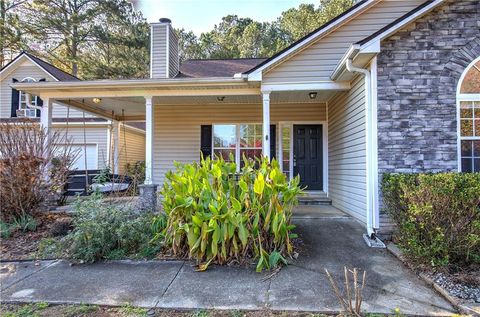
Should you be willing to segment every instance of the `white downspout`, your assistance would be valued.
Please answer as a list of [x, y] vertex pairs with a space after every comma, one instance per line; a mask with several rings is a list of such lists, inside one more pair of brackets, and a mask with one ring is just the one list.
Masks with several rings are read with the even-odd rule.
[[371, 72], [367, 69], [357, 67], [352, 64], [352, 59], [346, 59], [346, 67], [348, 71], [363, 74], [365, 79], [365, 107], [366, 115], [365, 113], [366, 123], [366, 151], [367, 173], [366, 177], [367, 181], [367, 187], [366, 191], [367, 201], [366, 203], [367, 207], [366, 217], [367, 227], [367, 233], [370, 238], [375, 238], [374, 219], [374, 208], [375, 204], [374, 199], [374, 192], [372, 169], [371, 167], [372, 163], [373, 155], [375, 155], [372, 150], [371, 140], [376, 136], [371, 135], [372, 133], [372, 95]]
[[26, 104], [28, 108], [39, 110], [42, 110], [42, 107], [34, 105], [31, 102], [31, 95], [29, 93], [25, 93]]

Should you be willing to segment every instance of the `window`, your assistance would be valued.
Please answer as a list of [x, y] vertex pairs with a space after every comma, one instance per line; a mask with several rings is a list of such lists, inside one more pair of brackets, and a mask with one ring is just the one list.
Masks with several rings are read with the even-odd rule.
[[458, 102], [459, 136], [459, 152], [460, 170], [463, 172], [480, 172], [480, 57], [474, 62], [466, 70], [462, 76], [459, 87], [459, 92], [457, 96]]
[[281, 126], [281, 166], [282, 170], [287, 177], [290, 178], [291, 160], [291, 144], [292, 126]]
[[[26, 117], [36, 117], [37, 112], [36, 109], [29, 108], [27, 104], [27, 94], [24, 94], [26, 93], [20, 91], [19, 94], [19, 103], [18, 110]], [[36, 106], [37, 104], [37, 97], [32, 95], [30, 95], [31, 100], [30, 101], [31, 104]], [[31, 78], [32, 77], [28, 77], [24, 79], [20, 82], [35, 82], [35, 79]]]
[[239, 168], [243, 166], [243, 156], [253, 159], [262, 155], [262, 124], [227, 124], [223, 125], [219, 124], [217, 125], [213, 125], [213, 152], [214, 156], [221, 156], [226, 161], [231, 161], [236, 163]]

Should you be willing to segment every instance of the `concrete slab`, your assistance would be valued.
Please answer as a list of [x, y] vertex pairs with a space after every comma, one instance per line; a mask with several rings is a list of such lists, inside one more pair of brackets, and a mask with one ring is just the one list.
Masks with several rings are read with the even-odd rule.
[[326, 267], [340, 285], [343, 282], [343, 267], [358, 268], [367, 272], [367, 288], [365, 292], [365, 302], [364, 307], [370, 311], [389, 313], [399, 306], [403, 313], [414, 314], [447, 314], [453, 311], [453, 307], [386, 250], [370, 248], [364, 242], [362, 236], [365, 228], [353, 219], [323, 219], [321, 225], [308, 219], [295, 219], [294, 221], [297, 226], [297, 231], [302, 238], [304, 245], [297, 260], [294, 265], [323, 275]]
[[254, 268], [238, 267], [231, 267], [211, 266], [206, 272], [195, 272], [193, 267], [187, 264], [181, 270], [177, 277], [157, 304], [158, 308], [197, 309], [261, 309], [266, 306], [269, 281], [262, 281], [265, 275], [261, 274], [255, 272]]
[[321, 218], [294, 218], [297, 230], [304, 244], [299, 248], [300, 258], [268, 280], [263, 280], [268, 273], [256, 274], [253, 268], [212, 266], [205, 272], [195, 272], [189, 263], [161, 261], [141, 262], [122, 261], [89, 265], [70, 266], [67, 262], [41, 262], [42, 269], [36, 269], [33, 263], [20, 264], [16, 267], [15, 276], [5, 276], [2, 281], [6, 286], [1, 295], [3, 301], [45, 301], [55, 303], [83, 303], [107, 305], [121, 305], [128, 303], [136, 306], [187, 309], [263, 309], [337, 312], [340, 308], [323, 269], [329, 270], [339, 285], [343, 285], [343, 266], [367, 270], [367, 279], [363, 309], [370, 312], [391, 313], [397, 306], [403, 313], [421, 315], [449, 315], [454, 311], [450, 304], [424, 283], [386, 250], [368, 248], [363, 240], [364, 227], [352, 218], [325, 217]]
[[293, 218], [321, 219], [326, 218], [349, 218], [349, 216], [338, 209], [330, 205], [299, 205], [294, 207], [293, 214]]
[[183, 265], [181, 261], [162, 262], [162, 266], [155, 262], [134, 262], [126, 261], [70, 266], [66, 261], [59, 261], [19, 282], [0, 294], [4, 301], [44, 301], [52, 303], [79, 303], [109, 305], [122, 305], [127, 303], [138, 307], [153, 307], [156, 303], [158, 298], [167, 288]]
[[0, 290], [4, 290], [16, 283], [39, 271], [44, 269], [56, 262], [57, 261], [42, 261], [36, 262], [31, 261], [27, 262], [6, 262], [0, 263]]

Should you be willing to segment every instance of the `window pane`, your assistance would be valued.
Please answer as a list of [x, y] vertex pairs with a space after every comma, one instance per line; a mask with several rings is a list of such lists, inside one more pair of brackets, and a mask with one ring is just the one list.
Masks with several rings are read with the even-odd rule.
[[472, 118], [473, 116], [473, 112], [472, 103], [470, 102], [461, 102], [460, 109], [460, 117], [463, 118]]
[[473, 134], [473, 120], [461, 120], [461, 136], [472, 136]]
[[474, 158], [474, 170], [472, 171], [476, 172], [480, 172], [480, 158], [476, 158], [475, 160]]
[[236, 146], [236, 129], [235, 125], [215, 125], [213, 126], [214, 132], [214, 147], [233, 148], [237, 147]]
[[475, 118], [480, 118], [480, 102], [474, 102], [475, 116]]
[[462, 172], [467, 172], [465, 173], [472, 172], [472, 159], [470, 158], [462, 158], [461, 162], [462, 166]]
[[462, 152], [461, 150], [462, 156], [472, 156], [472, 141], [462, 141]]
[[214, 156], [217, 157], [217, 156], [221, 157], [226, 161], [230, 162], [234, 162], [235, 160], [235, 150], [231, 149], [214, 149]]
[[[255, 158], [260, 158], [262, 154], [262, 150], [260, 149], [241, 149], [240, 152], [240, 165], [241, 169], [245, 165], [243, 159], [244, 159], [244, 155], [247, 159], [251, 159], [255, 160]], [[258, 163], [255, 163], [255, 167], [258, 167]]]
[[480, 140], [476, 141], [471, 141], [473, 144], [473, 154], [476, 158], [480, 158]]
[[476, 119], [475, 122], [475, 136], [480, 136], [480, 119]]
[[461, 141], [461, 156], [464, 157], [471, 157], [472, 155], [472, 141]]
[[261, 148], [262, 146], [262, 125], [260, 124], [251, 124], [249, 125], [241, 125], [240, 128], [240, 146], [246, 148]]
[[291, 133], [291, 127], [286, 126], [288, 127], [282, 127], [281, 135], [282, 149], [282, 169], [285, 175], [289, 177], [290, 165], [290, 151], [291, 141], [290, 137]]

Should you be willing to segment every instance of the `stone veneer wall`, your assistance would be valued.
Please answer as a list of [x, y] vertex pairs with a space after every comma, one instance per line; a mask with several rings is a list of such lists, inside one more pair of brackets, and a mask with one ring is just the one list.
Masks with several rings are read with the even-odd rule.
[[456, 96], [457, 86], [460, 76], [469, 64], [480, 55], [480, 1], [450, 1], [412, 23], [382, 42], [382, 51], [378, 57], [378, 145], [379, 173], [390, 172], [403, 172], [446, 171], [457, 170], [457, 137]]

